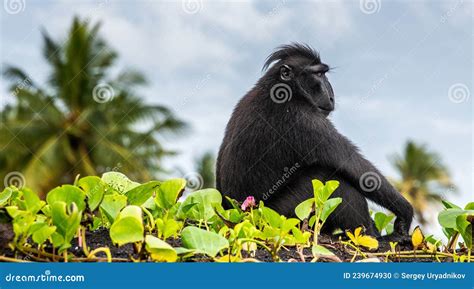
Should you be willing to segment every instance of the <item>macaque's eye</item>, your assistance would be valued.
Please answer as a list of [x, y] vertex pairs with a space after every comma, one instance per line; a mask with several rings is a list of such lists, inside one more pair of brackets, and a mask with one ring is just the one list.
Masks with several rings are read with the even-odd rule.
[[293, 73], [291, 67], [287, 65], [283, 65], [280, 69], [280, 78], [283, 80], [287, 81], [292, 79], [293, 77]]

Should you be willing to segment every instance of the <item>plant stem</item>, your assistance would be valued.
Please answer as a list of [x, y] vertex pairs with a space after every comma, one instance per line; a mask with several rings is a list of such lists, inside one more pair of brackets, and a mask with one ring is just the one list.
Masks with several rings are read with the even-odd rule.
[[[46, 262], [50, 260], [46, 259], [41, 259], [33, 256], [27, 253], [31, 253], [41, 255], [42, 257], [49, 258], [59, 258], [61, 262], [62, 261], [64, 260], [64, 256], [58, 255], [53, 254], [45, 252], [41, 252], [35, 249], [26, 247], [17, 247], [18, 250], [23, 253], [29, 256], [38, 261], [41, 261]], [[130, 261], [126, 258], [105, 258], [97, 257], [93, 256], [95, 257], [80, 258], [76, 257], [70, 258], [70, 261], [75, 262], [87, 262], [104, 261], [111, 262], [109, 261], [116, 262], [126, 262]], [[99, 252], [100, 251], [96, 251], [94, 254]], [[90, 253], [92, 254], [94, 251]], [[100, 249], [102, 248], [97, 248]], [[17, 260], [19, 259], [14, 259]]]
[[249, 216], [250, 214], [251, 224], [253, 224], [256, 228], [256, 226], [253, 214], [253, 209], [254, 208], [250, 207], [250, 212]]
[[[322, 210], [323, 205], [321, 205], [321, 209], [319, 210], [318, 211], [317, 216], [315, 220], [314, 230], [313, 241], [314, 245], [318, 245], [318, 238], [320, 231], [320, 221]], [[316, 204], [317, 200], [315, 197], [315, 204], [314, 202], [315, 210], [316, 212]]]
[[447, 245], [447, 249], [450, 250], [456, 251], [455, 250], [456, 242], [458, 239], [460, 234], [458, 233], [460, 232], [456, 232], [449, 241]]
[[[405, 251], [393, 252], [387, 251], [389, 252], [375, 253], [366, 253], [368, 257], [385, 256], [395, 256], [403, 258], [431, 258], [436, 257], [437, 259], [440, 257], [444, 258], [453, 257], [453, 254], [441, 252], [436, 252], [431, 254], [427, 254], [427, 252], [422, 250], [417, 250], [413, 251]], [[351, 254], [356, 254], [357, 250], [353, 251], [347, 250]], [[470, 262], [471, 258], [468, 251], [468, 259]], [[352, 244], [347, 244], [349, 245], [353, 248]], [[413, 253], [415, 252], [416, 254]]]
[[55, 248], [53, 245], [52, 252], [52, 261], [55, 262], [56, 262], [55, 256], [56, 258], [55, 252]]
[[[407, 255], [414, 256], [414, 251], [417, 255], [415, 256], [420, 256], [417, 254], [428, 255], [426, 251], [420, 250], [417, 250], [413, 251], [407, 251], [391, 252], [371, 253], [366, 253], [375, 256], [379, 256], [386, 255], [387, 253], [390, 255]], [[430, 255], [432, 255], [432, 256], [436, 255], [440, 255], [446, 257], [452, 257], [452, 254], [448, 253], [440, 252], [436, 252]]]
[[[19, 246], [15, 247], [21, 252], [25, 254], [28, 253], [36, 254], [39, 256], [47, 257], [49, 258], [53, 258], [57, 255], [55, 255], [45, 252], [41, 252], [35, 249], [27, 247]], [[63, 258], [63, 256], [58, 256], [59, 258]]]
[[358, 251], [356, 251], [351, 260], [351, 262], [352, 264], [355, 260], [358, 254]]
[[354, 245], [349, 242], [341, 242], [345, 245], [347, 245], [351, 247], [355, 250], [355, 254], [360, 254], [363, 258], [367, 258], [367, 255], [363, 254], [365, 253], [361, 251], [358, 247]]
[[254, 239], [246, 238], [242, 238], [239, 240], [249, 242], [253, 242], [262, 247], [266, 250], [271, 254], [272, 254], [272, 249], [270, 249], [267, 245], [260, 241]]
[[151, 223], [150, 228], [150, 232], [149, 230], [150, 234], [155, 227], [155, 221], [153, 215], [143, 206], [141, 206], [141, 208], [145, 213], [148, 217], [149, 219], [149, 223]]
[[5, 262], [22, 263], [30, 263], [30, 261], [28, 261], [20, 259], [12, 258], [4, 256], [0, 256], [0, 261]]
[[91, 252], [87, 256], [88, 259], [93, 258], [91, 257], [97, 258], [96, 255], [97, 253], [102, 252], [106, 254], [107, 258], [107, 262], [110, 263], [112, 262], [112, 258], [110, 250], [108, 247], [100, 247], [95, 249]]
[[243, 258], [245, 259], [241, 259], [240, 262], [249, 263], [259, 263], [262, 261], [257, 260], [259, 259], [251, 258]]
[[80, 227], [81, 234], [82, 238], [82, 244], [81, 246], [85, 255], [88, 256], [90, 254], [89, 249], [87, 246], [86, 239], [86, 229], [82, 227]]
[[[97, 257], [95, 258], [71, 258], [70, 262], [109, 262], [108, 258]], [[113, 258], [112, 257], [111, 262], [130, 262], [130, 260], [126, 258]]]

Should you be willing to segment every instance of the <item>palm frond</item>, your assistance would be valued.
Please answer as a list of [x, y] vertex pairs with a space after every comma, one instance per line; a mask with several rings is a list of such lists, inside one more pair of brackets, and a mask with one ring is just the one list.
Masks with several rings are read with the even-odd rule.
[[[181, 133], [186, 127], [185, 123], [177, 118], [168, 108], [160, 105], [150, 105], [134, 93], [137, 86], [146, 84], [146, 79], [140, 72], [133, 70], [124, 70], [116, 76], [110, 74], [118, 55], [99, 35], [100, 24], [91, 25], [88, 21], [75, 17], [67, 35], [62, 41], [55, 40], [44, 30], [42, 31], [43, 43], [43, 56], [49, 65], [50, 70], [48, 83], [42, 88], [32, 82], [27, 73], [13, 66], [8, 66], [2, 75], [12, 83], [11, 89], [14, 101], [3, 107], [1, 112], [0, 135], [0, 177], [12, 170], [24, 171], [29, 185], [35, 189], [45, 191], [65, 181], [71, 181], [77, 173], [83, 175], [100, 173], [116, 167], [138, 180], [146, 180], [163, 171], [162, 157], [176, 153], [161, 146], [160, 137], [167, 133]], [[95, 89], [105, 84], [111, 91], [112, 98], [105, 102], [98, 101]], [[19, 83], [25, 80], [29, 82], [20, 87]]]

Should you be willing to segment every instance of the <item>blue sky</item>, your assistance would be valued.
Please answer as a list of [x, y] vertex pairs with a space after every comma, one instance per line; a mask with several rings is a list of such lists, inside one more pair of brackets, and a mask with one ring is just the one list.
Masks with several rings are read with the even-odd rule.
[[[378, 0], [344, 1], [238, 1], [226, 2], [190, 0], [180, 1], [47, 1], [19, 0], [20, 8], [4, 5], [1, 16], [1, 41], [0, 62], [18, 65], [30, 73], [37, 82], [43, 82], [48, 70], [42, 58], [40, 28], [44, 27], [55, 37], [64, 38], [74, 14], [103, 22], [102, 35], [120, 55], [119, 67], [132, 67], [140, 70], [148, 76], [151, 85], [140, 92], [151, 103], [160, 103], [170, 106], [191, 125], [191, 133], [178, 139], [170, 138], [164, 140], [167, 146], [181, 151], [180, 156], [165, 160], [168, 168], [182, 167], [185, 171], [193, 170], [193, 160], [206, 151], [216, 152], [222, 139], [225, 126], [236, 103], [254, 84], [261, 75], [261, 67], [267, 55], [277, 46], [294, 41], [308, 43], [320, 51], [323, 61], [336, 68], [328, 75], [336, 94], [337, 109], [331, 117], [339, 130], [360, 147], [362, 152], [388, 176], [397, 176], [387, 159], [389, 155], [400, 151], [407, 138], [426, 143], [441, 155], [461, 190], [461, 195], [448, 198], [463, 203], [473, 199], [473, 39], [473, 1], [398, 1]], [[1, 90], [1, 104], [11, 101], [6, 90], [6, 84], [2, 79]]]

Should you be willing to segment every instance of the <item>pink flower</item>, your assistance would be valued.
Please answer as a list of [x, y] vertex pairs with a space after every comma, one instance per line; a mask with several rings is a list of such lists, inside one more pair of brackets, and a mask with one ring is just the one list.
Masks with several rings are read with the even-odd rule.
[[254, 197], [252, 196], [248, 196], [242, 204], [241, 207], [241, 208], [244, 212], [247, 208], [254, 207], [256, 206], [256, 202]]

